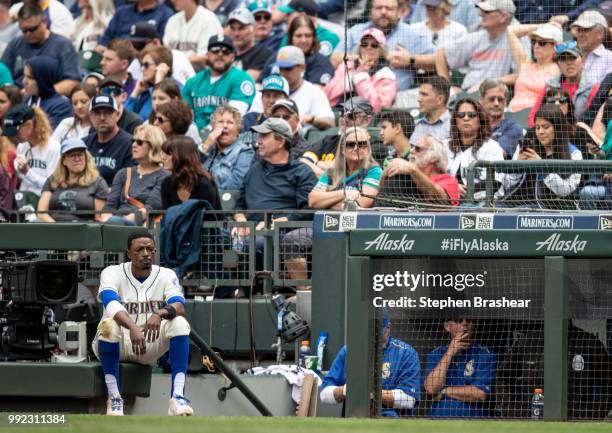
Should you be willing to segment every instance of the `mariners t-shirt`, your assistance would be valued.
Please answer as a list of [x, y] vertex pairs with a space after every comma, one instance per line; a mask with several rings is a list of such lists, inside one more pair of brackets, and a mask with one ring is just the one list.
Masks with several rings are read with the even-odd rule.
[[115, 174], [122, 168], [135, 165], [132, 159], [131, 150], [132, 136], [119, 128], [119, 132], [110, 141], [103, 143], [99, 143], [97, 133], [92, 133], [84, 140], [96, 164], [101, 175], [109, 186], [111, 185]]
[[[99, 177], [90, 186], [74, 186], [64, 188], [60, 187], [53, 189], [51, 185], [51, 178], [47, 179], [42, 191], [48, 191], [52, 193], [51, 199], [49, 203], [49, 209], [51, 217], [58, 221], [74, 221], [93, 220], [94, 213], [89, 214], [77, 213], [75, 211], [94, 211], [95, 199], [107, 200], [108, 186], [103, 178]], [[62, 211], [60, 213], [52, 211]], [[75, 213], [71, 215], [71, 211]]]
[[230, 103], [231, 101], [240, 102], [250, 106], [254, 98], [255, 92], [254, 80], [245, 72], [235, 67], [231, 67], [223, 76], [216, 77], [211, 81], [210, 68], [201, 71], [194, 77], [187, 81], [182, 93], [184, 98], [194, 113], [195, 121], [200, 131], [209, 124], [211, 115], [215, 111], [217, 107]]

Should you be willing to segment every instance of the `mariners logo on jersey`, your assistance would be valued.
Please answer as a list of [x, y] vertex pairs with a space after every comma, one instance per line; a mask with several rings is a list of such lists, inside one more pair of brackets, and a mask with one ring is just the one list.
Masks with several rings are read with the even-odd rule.
[[333, 47], [331, 42], [327, 41], [321, 41], [320, 44], [320, 48], [319, 53], [327, 57], [331, 55], [333, 50]]
[[469, 360], [465, 365], [464, 374], [465, 377], [470, 377], [473, 375], [474, 371], [474, 362], [473, 360]]
[[[116, 293], [127, 312], [137, 325], [144, 325], [152, 312], [166, 305], [171, 298], [179, 297], [184, 299], [183, 292], [176, 275], [173, 270], [154, 265], [148, 278], [141, 282], [132, 275], [130, 262], [118, 265], [110, 266], [104, 269], [100, 277], [100, 284], [99, 297], [106, 291], [111, 291]], [[109, 317], [105, 308], [103, 318]]]
[[254, 94], [254, 90], [255, 90], [253, 83], [247, 80], [246, 80], [241, 83], [240, 88], [240, 89], [246, 96], [250, 96]]

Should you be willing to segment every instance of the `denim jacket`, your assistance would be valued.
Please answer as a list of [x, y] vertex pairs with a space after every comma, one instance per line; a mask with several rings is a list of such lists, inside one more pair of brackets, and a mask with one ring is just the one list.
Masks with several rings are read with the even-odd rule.
[[225, 191], [239, 190], [243, 184], [244, 178], [251, 164], [254, 155], [254, 151], [252, 147], [239, 140], [219, 153], [217, 146], [212, 147], [207, 154], [204, 154], [202, 159], [204, 168], [210, 172], [214, 179], [220, 192]]

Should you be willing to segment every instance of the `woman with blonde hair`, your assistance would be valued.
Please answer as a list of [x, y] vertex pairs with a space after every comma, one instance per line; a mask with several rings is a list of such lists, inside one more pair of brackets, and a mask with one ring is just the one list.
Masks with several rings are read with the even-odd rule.
[[341, 138], [336, 153], [334, 164], [334, 168], [330, 171], [322, 174], [317, 184], [308, 197], [309, 207], [317, 209], [342, 209], [342, 205], [345, 198], [356, 201], [361, 208], [368, 208], [373, 205], [374, 197], [378, 194], [380, 179], [383, 171], [373, 157], [369, 134], [366, 129], [359, 127], [350, 127]]
[[18, 143], [14, 165], [18, 177], [20, 181], [19, 191], [32, 193], [40, 197], [42, 188], [46, 181], [54, 172], [60, 156], [60, 144], [51, 138], [51, 128], [47, 116], [40, 108], [20, 104], [11, 108], [7, 113], [4, 120], [4, 127], [2, 135], [10, 137], [14, 143]]
[[[56, 168], [51, 177], [44, 184], [38, 206], [38, 220], [45, 222], [68, 221], [83, 221], [100, 220], [100, 212], [105, 205], [108, 190], [108, 186], [99, 173], [93, 158], [87, 150], [85, 143], [80, 138], [71, 138], [64, 141], [61, 146], [61, 156]], [[92, 211], [89, 213], [82, 213], [82, 211]]]
[[102, 220], [110, 224], [143, 226], [146, 222], [149, 214], [152, 210], [158, 210], [162, 209], [161, 192], [161, 185], [168, 172], [162, 169], [162, 145], [166, 141], [166, 137], [162, 130], [156, 126], [143, 124], [135, 128], [132, 147], [132, 158], [137, 163], [136, 167], [129, 167], [121, 169], [114, 177], [110, 193], [103, 211]]
[[75, 30], [72, 37], [73, 42], [77, 51], [94, 50], [98, 44], [98, 39], [104, 32], [115, 12], [115, 9], [113, 0], [78, 0], [78, 5], [82, 13], [75, 21]]

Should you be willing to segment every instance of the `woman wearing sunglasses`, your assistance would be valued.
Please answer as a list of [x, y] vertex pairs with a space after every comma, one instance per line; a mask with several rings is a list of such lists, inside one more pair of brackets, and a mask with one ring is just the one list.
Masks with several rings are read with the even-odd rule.
[[73, 112], [73, 116], [63, 119], [55, 129], [53, 133], [52, 138], [59, 142], [63, 142], [70, 138], [83, 138], [90, 134], [91, 122], [89, 116], [89, 108], [91, 99], [96, 95], [96, 88], [88, 84], [80, 83], [72, 89], [70, 96]]
[[356, 201], [360, 208], [367, 208], [372, 207], [375, 197], [378, 193], [382, 170], [373, 157], [369, 134], [366, 129], [359, 127], [350, 127], [342, 136], [336, 152], [333, 169], [321, 175], [317, 184], [308, 197], [309, 207], [317, 209], [341, 209], [345, 198]]
[[[185, 110], [180, 110], [180, 113], [168, 113], [164, 114], [159, 112], [160, 107], [170, 102], [183, 101], [178, 83], [174, 79], [166, 78], [155, 85], [152, 95], [152, 110], [148, 120], [145, 124], [155, 125], [161, 128], [168, 138], [173, 135], [185, 135], [193, 139], [199, 147], [202, 142], [197, 127], [193, 121], [193, 117], [191, 114], [187, 120]], [[178, 106], [173, 103], [175, 109]], [[178, 118], [179, 115], [183, 118]]]
[[[448, 141], [449, 156], [448, 167], [448, 172], [451, 176], [455, 176], [459, 182], [459, 191], [461, 199], [466, 198], [467, 188], [467, 169], [473, 161], [500, 161], [504, 159], [504, 153], [499, 143], [491, 139], [491, 130], [488, 116], [480, 104], [468, 98], [458, 100], [452, 114], [450, 132], [451, 137]], [[476, 174], [475, 183], [476, 187], [473, 199], [481, 201], [484, 197], [484, 186], [486, 178], [486, 170], [481, 170]], [[498, 182], [502, 179], [497, 173], [495, 177]]]
[[172, 77], [173, 57], [172, 52], [168, 47], [158, 46], [160, 47], [147, 48], [143, 51], [143, 55], [141, 64], [142, 76], [136, 84], [125, 106], [128, 109], [138, 114], [143, 120], [147, 120], [151, 113], [152, 109], [152, 101], [154, 86], [163, 80]]
[[545, 24], [528, 34], [531, 42], [531, 50], [527, 51], [518, 39], [526, 34], [534, 27], [531, 25], [511, 27], [508, 32], [508, 39], [518, 73], [514, 86], [514, 96], [509, 105], [509, 111], [516, 112], [533, 107], [548, 81], [559, 74], [559, 70], [555, 61], [555, 45], [562, 43], [563, 39], [562, 29], [557, 24]]
[[398, 90], [395, 74], [388, 66], [387, 57], [386, 37], [380, 29], [370, 28], [363, 33], [360, 43], [357, 47], [357, 60], [349, 61], [346, 66], [342, 62], [338, 67], [331, 81], [325, 86], [324, 90], [332, 107], [341, 102], [346, 94], [347, 99], [352, 96], [360, 96], [367, 100], [372, 105], [374, 112], [379, 113], [381, 109], [390, 107], [395, 99]]
[[543, 89], [537, 103], [533, 106], [528, 119], [529, 126], [533, 128], [534, 124], [535, 114], [543, 103], [555, 103], [545, 100], [549, 97], [548, 92], [551, 89], [560, 89], [568, 94], [574, 109], [573, 111], [575, 119], [580, 119], [585, 112], [587, 111], [600, 88], [600, 83], [594, 83], [589, 80], [587, 74], [583, 73], [584, 62], [582, 56], [583, 54], [576, 41], [569, 41], [555, 45], [556, 57], [556, 62], [560, 71], [558, 75], [548, 81], [545, 89]]
[[163, 179], [169, 174], [161, 168], [162, 156], [162, 146], [166, 139], [165, 135], [159, 127], [150, 125], [140, 125], [135, 129], [132, 146], [132, 158], [138, 165], [121, 169], [114, 177], [111, 190], [106, 205], [103, 210], [102, 220], [110, 224], [137, 226], [144, 225], [151, 210], [161, 210], [161, 186]]

